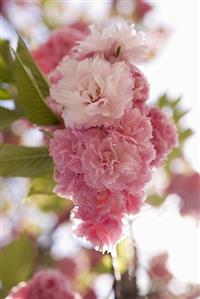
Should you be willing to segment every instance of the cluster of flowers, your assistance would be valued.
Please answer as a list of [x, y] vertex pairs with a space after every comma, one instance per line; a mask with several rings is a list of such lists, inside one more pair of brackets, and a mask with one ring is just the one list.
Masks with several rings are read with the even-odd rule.
[[17, 287], [13, 288], [7, 299], [50, 299], [48, 298], [55, 299], [82, 299], [78, 294], [75, 294], [71, 291], [69, 286], [65, 277], [62, 273], [57, 270], [50, 269], [48, 270], [42, 270], [36, 273], [31, 280], [27, 283], [21, 282]]
[[99, 263], [102, 256], [101, 254], [92, 250], [79, 251], [79, 256], [76, 256], [76, 259], [70, 257], [66, 257], [59, 260], [54, 264], [54, 268], [43, 269], [35, 273], [29, 281], [25, 282], [20, 282], [16, 287], [12, 288], [9, 294], [5, 299], [97, 299], [97, 296], [90, 284], [89, 286], [83, 289], [77, 288], [77, 282], [80, 276], [96, 266]]
[[166, 190], [165, 191], [166, 195], [172, 194], [176, 194], [180, 197], [181, 201], [180, 211], [181, 215], [185, 216], [189, 216], [188, 215], [193, 217], [198, 221], [200, 217], [200, 174], [194, 171], [188, 174], [179, 173], [173, 174], [168, 185]]
[[56, 68], [58, 64], [66, 54], [68, 54], [70, 50], [74, 47], [77, 40], [81, 40], [85, 38], [85, 37], [88, 32], [88, 26], [83, 23], [77, 22], [69, 26], [65, 26], [57, 29], [53, 31], [49, 39], [43, 44], [39, 47], [33, 50], [32, 54], [37, 63], [44, 73], [48, 74]]
[[200, 289], [199, 285], [188, 284], [179, 288], [179, 293], [175, 292], [178, 290], [170, 288], [171, 282], [178, 285], [180, 283], [173, 274], [169, 268], [168, 261], [169, 256], [167, 252], [162, 252], [155, 256], [149, 261], [148, 270], [148, 274], [150, 281], [149, 290], [150, 298], [153, 299], [195, 299], [199, 298], [200, 294]]
[[134, 1], [134, 13], [133, 18], [134, 16], [135, 21], [140, 22], [142, 21], [147, 14], [153, 10], [154, 6], [145, 0], [136, 0], [138, 1]]
[[[60, 195], [67, 198], [71, 196], [75, 205], [73, 216], [76, 235], [89, 241], [100, 250], [111, 250], [120, 239], [123, 233], [124, 216], [137, 213], [141, 208], [145, 184], [150, 180], [153, 167], [160, 165], [163, 160], [176, 143], [176, 131], [173, 124], [158, 108], [147, 106], [146, 102], [149, 96], [149, 85], [144, 75], [134, 64], [145, 61], [147, 50], [144, 35], [135, 31], [134, 26], [123, 25], [122, 27], [114, 26], [102, 29], [91, 25], [89, 35], [84, 30], [85, 38], [77, 42], [69, 53], [68, 49], [65, 56], [54, 71], [49, 74], [51, 85], [49, 102], [52, 109], [59, 113], [64, 122], [64, 128], [55, 130], [50, 143], [50, 153], [55, 165], [55, 180], [57, 184], [55, 190]], [[43, 56], [41, 51], [38, 55], [40, 61]], [[60, 41], [60, 31], [58, 35]]]

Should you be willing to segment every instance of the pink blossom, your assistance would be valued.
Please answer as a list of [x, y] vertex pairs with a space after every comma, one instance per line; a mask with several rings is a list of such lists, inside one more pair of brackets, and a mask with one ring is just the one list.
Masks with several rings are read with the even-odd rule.
[[28, 291], [27, 284], [23, 282], [19, 283], [16, 287], [12, 288], [12, 289], [10, 293], [6, 299], [30, 299], [28, 298], [27, 297], [27, 293]]
[[80, 237], [84, 237], [95, 246], [102, 250], [109, 249], [121, 238], [123, 230], [123, 219], [126, 214], [133, 214], [138, 213], [142, 204], [141, 199], [144, 193], [143, 189], [145, 185], [151, 178], [151, 163], [155, 156], [155, 151], [151, 142], [152, 136], [152, 129], [150, 119], [141, 113], [139, 109], [135, 108], [129, 112], [125, 113], [124, 117], [112, 127], [107, 128], [93, 128], [77, 130], [71, 129], [58, 130], [54, 132], [54, 136], [50, 143], [50, 152], [55, 164], [55, 179], [57, 183], [56, 192], [65, 197], [72, 194], [75, 207], [72, 219], [73, 218], [76, 224], [75, 233]]
[[31, 280], [27, 283], [20, 283], [17, 287], [13, 288], [7, 299], [63, 299], [81, 299], [77, 295], [72, 293], [69, 289], [66, 279], [59, 271], [50, 269], [48, 270], [42, 270], [36, 273]]
[[85, 38], [87, 32], [85, 26], [81, 26], [77, 24], [73, 24], [73, 25], [60, 28], [54, 31], [47, 41], [32, 52], [34, 58], [43, 72], [47, 74], [54, 70], [65, 55], [69, 54], [70, 51], [77, 41], [79, 41]]
[[[107, 189], [111, 191], [120, 191], [125, 190], [137, 195], [143, 188], [145, 183], [148, 182], [151, 176], [151, 167], [149, 165], [154, 157], [154, 150], [150, 142], [138, 144], [141, 140], [134, 139], [134, 135], [132, 141], [133, 142], [127, 140], [121, 135], [114, 131], [108, 132], [98, 129], [90, 129], [84, 135], [84, 140], [85, 146], [81, 158], [84, 175], [84, 179], [87, 185], [92, 187], [100, 191]], [[143, 130], [143, 137], [147, 133]]]
[[56, 262], [56, 267], [62, 274], [66, 276], [67, 280], [73, 282], [76, 278], [78, 274], [78, 270], [77, 265], [74, 259], [69, 257], [66, 257], [61, 259]]
[[200, 174], [196, 172], [192, 173], [188, 175], [182, 174], [174, 174], [171, 179], [168, 187], [166, 191], [169, 195], [171, 193], [175, 193], [180, 196], [182, 201], [181, 214], [185, 216], [190, 215], [198, 219], [200, 218]]
[[139, 212], [142, 206], [142, 202], [141, 199], [127, 192], [124, 193], [125, 201], [125, 205], [124, 210], [127, 215], [133, 215]]
[[62, 111], [62, 106], [49, 96], [50, 97], [48, 97], [45, 99], [46, 103], [51, 110], [57, 115], [61, 117]]
[[[60, 117], [61, 117], [62, 113], [62, 105], [54, 100], [51, 96], [49, 96], [45, 98], [47, 104], [52, 111]], [[49, 74], [48, 73], [48, 78], [51, 84], [57, 84], [62, 77], [62, 75], [59, 71], [57, 67], [56, 69]]]
[[72, 127], [82, 125], [92, 126], [97, 125], [104, 125], [112, 123], [123, 115], [125, 110], [130, 106], [133, 95], [132, 89], [133, 85], [130, 69], [124, 62], [120, 62], [112, 64], [105, 60], [98, 57], [93, 58], [95, 59], [85, 59], [79, 62], [79, 61], [71, 59], [65, 59], [60, 65], [57, 70], [62, 74], [62, 78], [57, 83], [52, 85], [51, 90], [51, 97], [63, 107], [63, 111], [62, 116], [67, 127]]
[[50, 299], [48, 298], [55, 299], [75, 299], [75, 297], [68, 288], [66, 278], [59, 271], [48, 269], [50, 270], [42, 270], [36, 273], [33, 278], [32, 278], [28, 284], [28, 286], [27, 299], [31, 298], [32, 299]]
[[83, 299], [97, 299], [97, 296], [93, 289], [90, 288], [90, 290], [89, 288], [83, 297]]
[[102, 256], [103, 257], [101, 253], [97, 251], [96, 251], [93, 249], [85, 249], [86, 254], [89, 258], [90, 262], [90, 267], [93, 268], [94, 268], [99, 265], [99, 264], [102, 260]]
[[150, 262], [149, 269], [149, 274], [152, 280], [158, 281], [156, 280], [163, 281], [166, 283], [167, 283], [172, 279], [172, 275], [170, 271], [167, 268], [167, 266], [168, 254], [166, 252], [159, 254], [160, 255], [154, 257]]
[[133, 79], [133, 100], [134, 100], [133, 104], [136, 105], [141, 102], [143, 103], [144, 102], [149, 98], [149, 85], [147, 80], [143, 73], [135, 66], [131, 65], [131, 71]]
[[78, 21], [77, 21], [69, 26], [72, 28], [74, 28], [80, 31], [81, 32], [87, 34], [85, 35], [89, 34], [89, 29], [88, 24], [80, 20]]
[[[121, 238], [123, 230], [123, 220], [125, 215], [138, 213], [142, 204], [141, 198], [144, 196], [144, 187], [151, 177], [153, 160], [157, 159], [158, 146], [156, 148], [155, 137], [161, 137], [158, 133], [154, 134], [156, 124], [150, 113], [151, 117], [142, 114], [138, 108], [134, 108], [130, 112], [126, 112], [122, 118], [109, 127], [81, 129], [70, 129], [56, 130], [50, 143], [50, 153], [53, 159], [55, 166], [55, 180], [57, 184], [55, 191], [62, 196], [66, 197], [72, 194], [75, 207], [72, 217], [76, 223], [75, 232], [79, 237], [84, 237], [95, 246], [102, 250], [109, 249]], [[161, 114], [164, 128], [166, 124], [172, 124]], [[158, 128], [162, 130], [161, 125]], [[166, 137], [161, 135], [162, 139]], [[157, 139], [159, 143], [161, 139]]]
[[106, 250], [111, 251], [115, 244], [119, 241], [122, 236], [123, 230], [123, 218], [125, 214], [134, 214], [139, 212], [141, 205], [141, 201], [133, 196], [125, 192], [115, 192], [113, 193], [109, 191], [99, 192], [91, 188], [85, 186], [77, 195], [74, 199], [74, 202], [76, 206], [72, 215], [72, 219], [74, 220], [74, 230], [77, 236], [85, 239], [92, 243], [95, 247], [102, 251]]
[[134, 2], [135, 6], [134, 7], [134, 16], [137, 21], [139, 21], [143, 20], [143, 19], [146, 15], [148, 13], [153, 10], [153, 5], [149, 3], [145, 0], [138, 0]]
[[[131, 152], [131, 155], [126, 148], [128, 144], [122, 144], [120, 140], [115, 136], [107, 136], [103, 131], [99, 130], [94, 130], [90, 131], [86, 135], [87, 142], [86, 143], [86, 148], [83, 153], [82, 158], [83, 169], [84, 171], [86, 183], [90, 186], [100, 191], [107, 189], [112, 191], [124, 189], [125, 186], [123, 182], [123, 174], [133, 177], [134, 169], [136, 173], [139, 167], [136, 162], [138, 154], [135, 159]], [[127, 184], [129, 179], [124, 178]]]
[[63, 130], [59, 130], [55, 131], [54, 136], [50, 143], [50, 153], [54, 161], [55, 165], [55, 173], [54, 177], [57, 183], [58, 183], [55, 189], [55, 192], [61, 195], [66, 197], [74, 194], [74, 190], [79, 187], [79, 175], [83, 173], [80, 158], [81, 145], [75, 133], [68, 129]]
[[112, 250], [123, 234], [125, 215], [138, 213], [142, 205], [145, 184], [151, 179], [152, 167], [159, 164], [174, 146], [176, 142], [176, 134], [174, 126], [166, 116], [157, 108], [149, 108], [146, 104], [149, 94], [148, 82], [142, 72], [130, 63], [141, 60], [144, 53], [144, 45], [140, 35], [136, 34], [133, 27], [126, 26], [121, 29], [116, 27], [99, 31], [92, 26], [90, 36], [73, 49], [73, 56], [66, 56], [57, 68], [49, 77], [52, 84], [49, 99], [53, 108], [53, 102], [58, 104], [59, 112], [67, 128], [55, 131], [50, 142], [50, 154], [53, 159], [55, 167], [54, 177], [56, 182], [55, 192], [64, 197], [72, 196], [75, 207], [72, 214], [76, 236], [86, 239], [101, 251]]
[[82, 41], [78, 42], [78, 46], [73, 49], [78, 52], [81, 59], [90, 56], [98, 54], [104, 54], [105, 58], [112, 61], [119, 60], [124, 60], [128, 62], [136, 63], [145, 61], [146, 57], [147, 47], [145, 41], [144, 34], [140, 32], [136, 32], [134, 25], [123, 25], [120, 27], [117, 25], [109, 26], [111, 27], [98, 28], [94, 25], [90, 26], [90, 34]]
[[[132, 98], [133, 106], [142, 109], [144, 108], [144, 102], [148, 99], [149, 95], [149, 85], [145, 76], [144, 75], [136, 66], [129, 64], [131, 75], [132, 73]], [[62, 114], [62, 105], [61, 103], [56, 101], [50, 97], [46, 98], [48, 106], [57, 114], [60, 115]], [[61, 80], [63, 76], [60, 71], [60, 68], [57, 68], [57, 69], [49, 74], [49, 79], [52, 85], [55, 84], [55, 85]]]
[[153, 132], [151, 121], [149, 118], [141, 113], [140, 109], [136, 108], [134, 108], [129, 112], [125, 113], [123, 117], [115, 124], [117, 132], [118, 132], [123, 136], [132, 142], [135, 143], [144, 145], [148, 143], [148, 146], [152, 148], [152, 147], [149, 143], [151, 142], [152, 136], [152, 130]]
[[4, 0], [0, 1], [0, 13], [3, 14], [5, 13], [5, 8], [8, 1], [7, 0]]
[[74, 199], [74, 202], [76, 206], [73, 212], [72, 217], [74, 224], [74, 231], [77, 236], [83, 238], [92, 243], [94, 247], [101, 251], [105, 251], [106, 250], [111, 251], [114, 246], [120, 239], [122, 237], [123, 225], [122, 219], [124, 215], [124, 194], [117, 192], [113, 193], [109, 191], [98, 192], [94, 189], [90, 188], [85, 185], [76, 196]]
[[57, 183], [56, 192], [63, 196], [74, 195], [81, 190], [85, 183], [92, 188], [98, 191], [103, 191], [108, 190], [113, 191], [126, 191], [140, 197], [142, 196], [144, 185], [151, 179], [151, 163], [155, 157], [155, 153], [152, 143], [151, 145], [152, 131], [150, 122], [148, 118], [141, 115], [138, 109], [135, 109], [123, 117], [117, 129], [110, 128], [109, 130], [97, 128], [93, 128], [79, 131], [67, 129], [63, 130], [58, 130], [54, 133], [54, 137], [50, 143], [50, 152], [55, 164], [55, 179]]
[[74, 228], [74, 231], [77, 236], [83, 238], [93, 244], [95, 248], [101, 251], [112, 251], [113, 248], [122, 236], [123, 226], [122, 218], [118, 216], [106, 214], [101, 214], [97, 217], [94, 213], [92, 218], [90, 214], [87, 220], [82, 220], [76, 212], [74, 212], [74, 219], [76, 219], [78, 223]]
[[78, 208], [75, 209], [75, 213], [77, 217], [83, 220], [94, 220], [98, 218], [99, 217], [101, 218], [103, 214], [118, 215], [122, 215], [124, 211], [125, 198], [123, 193], [121, 192], [116, 192], [114, 193], [107, 190], [102, 192], [98, 192], [94, 189], [90, 188], [86, 184], [77, 194], [73, 199], [75, 204]]
[[95, 218], [95, 219], [99, 216], [101, 217], [102, 215], [107, 214], [121, 217], [122, 215], [131, 214], [133, 215], [139, 212], [142, 205], [142, 202], [140, 198], [138, 198], [127, 192], [111, 192], [107, 190], [102, 192], [98, 192], [94, 189], [90, 188], [85, 185], [76, 196], [74, 199], [74, 204], [78, 207], [78, 211], [76, 209], [76, 215], [81, 219], [85, 220], [89, 220]]
[[156, 152], [156, 158], [152, 163], [152, 165], [157, 166], [161, 164], [161, 163], [164, 159], [170, 152], [177, 143], [177, 137], [176, 128], [172, 121], [166, 117], [164, 113], [158, 108], [154, 107], [150, 109], [149, 115], [153, 129], [153, 137], [152, 142], [155, 148]]

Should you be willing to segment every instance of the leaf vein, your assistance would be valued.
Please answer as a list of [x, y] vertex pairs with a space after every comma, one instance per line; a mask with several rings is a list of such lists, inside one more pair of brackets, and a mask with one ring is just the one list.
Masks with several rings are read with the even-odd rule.
[[45, 157], [49, 157], [49, 155], [47, 154], [39, 154], [37, 155], [25, 156], [12, 158], [10, 159], [4, 159], [3, 161], [3, 159], [0, 161], [4, 162], [18, 160], [32, 159]]

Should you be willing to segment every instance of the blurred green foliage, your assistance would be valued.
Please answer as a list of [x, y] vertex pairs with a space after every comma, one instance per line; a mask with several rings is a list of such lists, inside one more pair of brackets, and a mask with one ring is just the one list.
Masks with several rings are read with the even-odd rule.
[[27, 280], [32, 273], [36, 256], [37, 254], [37, 250], [33, 243], [29, 237], [25, 235], [21, 235], [20, 237], [12, 242], [7, 246], [0, 250], [0, 256], [1, 265], [0, 270], [0, 279], [2, 283], [3, 290], [2, 291], [2, 299], [6, 296], [10, 288], [18, 284], [19, 282]]
[[70, 211], [72, 207], [72, 202], [69, 200], [60, 197], [53, 192], [53, 189], [55, 185], [55, 183], [53, 179], [53, 175], [54, 174], [50, 173], [45, 176], [32, 179], [29, 192], [27, 196], [24, 200], [26, 202], [31, 202], [33, 201], [41, 210], [45, 212], [49, 212], [60, 213], [65, 211], [68, 210]]

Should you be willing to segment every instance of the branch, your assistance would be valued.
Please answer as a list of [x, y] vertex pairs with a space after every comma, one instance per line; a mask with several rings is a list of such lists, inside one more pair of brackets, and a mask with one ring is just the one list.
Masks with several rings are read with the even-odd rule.
[[113, 286], [114, 294], [114, 298], [117, 299], [122, 299], [121, 296], [121, 276], [118, 263], [117, 256], [117, 251], [116, 249], [112, 252], [111, 256], [112, 260], [112, 271], [114, 279]]

